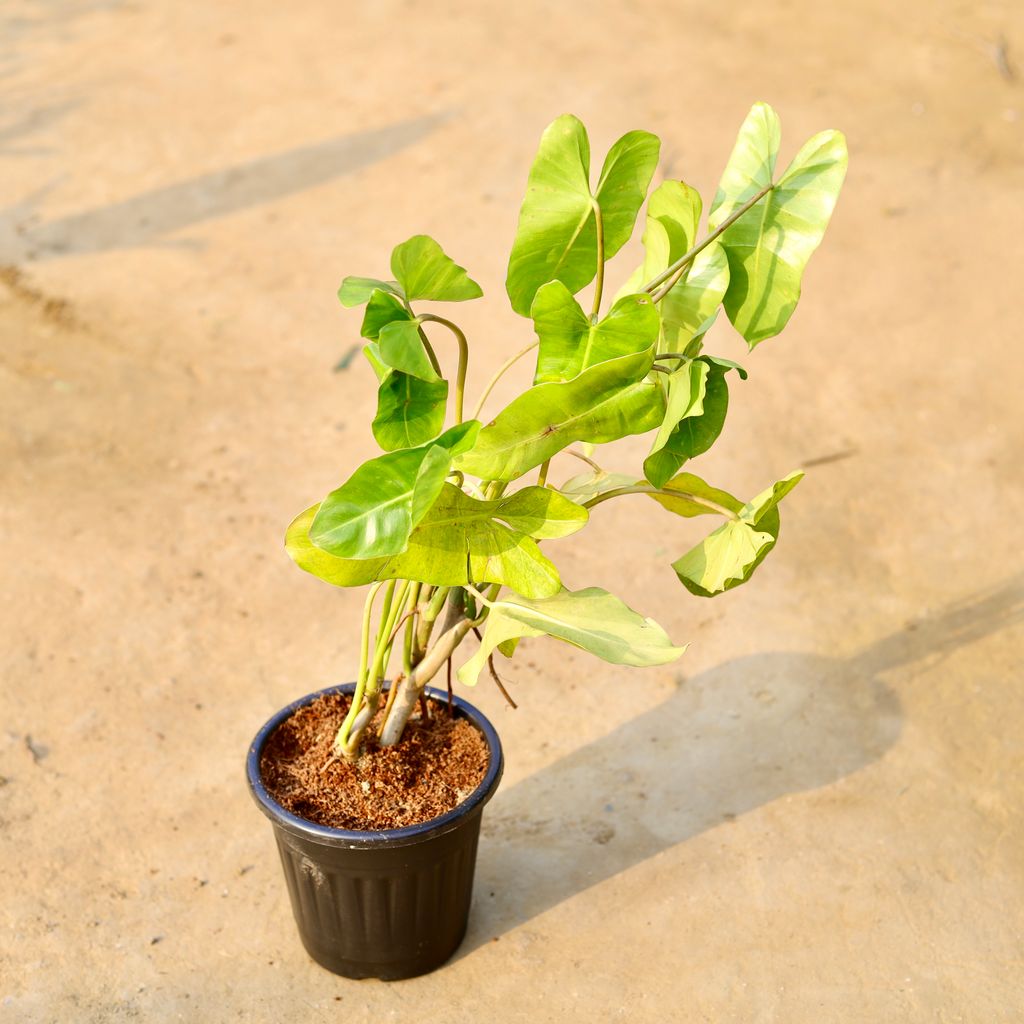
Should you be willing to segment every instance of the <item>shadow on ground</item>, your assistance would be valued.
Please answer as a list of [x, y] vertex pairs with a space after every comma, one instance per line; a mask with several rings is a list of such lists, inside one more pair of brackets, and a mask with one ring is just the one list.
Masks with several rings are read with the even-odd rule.
[[121, 201], [39, 224], [39, 210], [52, 186], [46, 186], [0, 213], [0, 253], [5, 261], [13, 263], [145, 246], [197, 248], [197, 241], [170, 237], [187, 227], [297, 193], [375, 163], [429, 135], [447, 116], [440, 114], [403, 120], [379, 129], [347, 135], [253, 160], [141, 193]]
[[773, 652], [733, 660], [686, 681], [669, 700], [503, 792], [485, 813], [475, 908], [463, 954], [579, 893], [713, 827], [789, 794], [825, 786], [877, 760], [899, 739], [902, 721], [900, 701], [879, 676], [892, 668], [944, 658], [958, 648], [1024, 620], [1024, 577], [1017, 577], [1004, 586], [913, 623], [844, 660], [800, 653]]

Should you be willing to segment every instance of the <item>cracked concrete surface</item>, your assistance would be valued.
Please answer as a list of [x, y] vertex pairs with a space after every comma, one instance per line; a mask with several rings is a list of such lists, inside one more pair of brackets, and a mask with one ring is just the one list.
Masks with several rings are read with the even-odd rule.
[[[1024, 1016], [1022, 763], [1024, 563], [1012, 524], [1023, 502], [1024, 374], [1017, 299], [1024, 248], [1024, 19], [1017, 4], [784, 3], [712, 8], [691, 3], [501, 4], [130, 4], [107, 0], [12, 0], [0, 14], [0, 157], [6, 189], [0, 220], [0, 481], [2, 667], [0, 754], [0, 1021], [474, 1021], [1013, 1022]], [[482, 282], [489, 299], [460, 309], [475, 352], [472, 390], [527, 337], [528, 325], [502, 307], [503, 272], [529, 160], [543, 125], [567, 109], [588, 123], [596, 152], [633, 126], [663, 136], [663, 173], [685, 177], [709, 198], [744, 112], [758, 98], [781, 112], [787, 153], [820, 127], [844, 128], [852, 154], [846, 190], [788, 332], [747, 357], [726, 324], [715, 328], [713, 347], [749, 366], [719, 447], [698, 468], [721, 485], [749, 494], [800, 464], [812, 470], [787, 506], [781, 544], [751, 585], [707, 603], [681, 593], [668, 566], [691, 534], [642, 504], [608, 503], [583, 538], [551, 548], [570, 586], [606, 585], [693, 645], [678, 666], [640, 672], [616, 669], [554, 644], [528, 642], [509, 673], [522, 709], [512, 713], [484, 682], [473, 696], [502, 730], [507, 776], [486, 815], [470, 934], [455, 960], [436, 975], [398, 984], [342, 981], [313, 966], [297, 943], [269, 829], [244, 792], [242, 761], [250, 735], [276, 707], [353, 671], [357, 593], [335, 592], [293, 569], [280, 548], [285, 522], [373, 450], [371, 372], [349, 355], [358, 325], [333, 299], [343, 274], [382, 272], [392, 244], [418, 231], [431, 233]], [[627, 253], [609, 271], [613, 285], [632, 263]]]

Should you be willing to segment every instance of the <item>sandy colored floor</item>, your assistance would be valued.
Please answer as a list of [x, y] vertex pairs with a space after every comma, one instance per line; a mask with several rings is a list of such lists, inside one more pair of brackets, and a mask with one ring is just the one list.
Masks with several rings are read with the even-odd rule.
[[[0, 234], [0, 504], [2, 663], [0, 758], [0, 1022], [428, 1021], [1009, 1022], [1024, 1019], [1023, 560], [1017, 526], [1023, 504], [1024, 387], [1020, 303], [1024, 242], [1024, 16], [1018, 3], [627, 3], [119, 3], [114, 0], [11, 0], [0, 9], [0, 163], [4, 182]], [[372, 376], [359, 359], [336, 371], [358, 334], [333, 297], [343, 274], [383, 272], [391, 245], [419, 230], [433, 234], [480, 279], [492, 300], [464, 309], [475, 355], [474, 388], [530, 335], [503, 304], [502, 277], [528, 161], [544, 124], [569, 109], [589, 124], [596, 152], [627, 128], [647, 127], [665, 138], [663, 170], [711, 193], [746, 108], [761, 97], [781, 111], [788, 153], [815, 129], [843, 127], [853, 156], [846, 191], [788, 334], [757, 349], [718, 451], [700, 464], [708, 477], [743, 494], [803, 463], [813, 470], [788, 505], [781, 545], [753, 584], [710, 604], [683, 595], [666, 564], [687, 546], [688, 532], [641, 504], [611, 503], [595, 516], [593, 549], [563, 541], [556, 552], [570, 585], [605, 584], [693, 645], [679, 667], [627, 673], [550, 644], [529, 644], [510, 674], [522, 709], [511, 713], [488, 685], [474, 696], [502, 729], [509, 767], [487, 816], [470, 934], [458, 958], [440, 973], [403, 984], [350, 983], [316, 969], [297, 945], [269, 829], [243, 790], [242, 756], [257, 725], [288, 700], [352, 673], [358, 593], [335, 592], [293, 569], [280, 549], [284, 523], [371, 452]], [[723, 355], [741, 352], [727, 326], [714, 335]]]

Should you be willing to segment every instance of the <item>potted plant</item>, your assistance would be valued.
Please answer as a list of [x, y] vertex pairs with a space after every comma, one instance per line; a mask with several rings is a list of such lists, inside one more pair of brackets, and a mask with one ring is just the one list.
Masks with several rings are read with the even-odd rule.
[[[481, 714], [451, 692], [451, 659], [468, 636], [480, 640], [456, 673], [460, 683], [472, 687], [485, 669], [500, 685], [495, 656], [511, 657], [521, 638], [550, 635], [619, 665], [647, 666], [668, 663], [683, 652], [659, 626], [602, 589], [565, 590], [547, 543], [578, 533], [603, 503], [622, 498], [655, 501], [669, 515], [715, 519], [706, 537], [671, 564], [681, 584], [695, 596], [712, 597], [746, 582], [778, 541], [780, 503], [803, 476], [791, 472], [746, 502], [688, 472], [687, 462], [708, 450], [724, 428], [731, 374], [746, 380], [744, 368], [705, 350], [705, 336], [721, 308], [751, 348], [782, 331], [797, 304], [804, 267], [823, 236], [844, 178], [847, 159], [844, 136], [829, 130], [811, 138], [779, 177], [774, 173], [781, 132], [775, 111], [759, 102], [742, 126], [700, 235], [702, 198], [683, 181], [665, 180], [649, 195], [641, 263], [606, 303], [605, 265], [628, 241], [657, 166], [659, 139], [633, 130], [614, 143], [593, 186], [587, 133], [578, 118], [562, 115], [545, 130], [529, 176], [505, 284], [513, 310], [531, 321], [533, 340], [503, 363], [468, 414], [464, 387], [471, 344], [455, 321], [422, 304], [476, 300], [482, 290], [434, 239], [418, 234], [393, 249], [390, 279], [347, 277], [338, 292], [344, 307], [364, 306], [361, 333], [379, 387], [373, 434], [382, 451], [289, 525], [285, 546], [298, 566], [336, 587], [367, 587], [356, 681], [308, 696], [276, 714], [257, 735], [248, 755], [249, 786], [273, 823], [302, 939], [315, 960], [344, 975], [397, 978], [428, 971], [450, 957], [465, 932], [481, 813], [501, 777], [502, 755], [497, 735]], [[642, 467], [627, 473], [603, 469], [591, 447], [647, 432], [653, 437]], [[494, 417], [481, 416], [495, 381], [536, 349], [533, 383]], [[427, 686], [447, 666], [447, 693]], [[456, 356], [454, 379], [444, 373], [450, 346]], [[593, 282], [588, 310], [574, 297]], [[582, 470], [565, 479], [570, 459]]]

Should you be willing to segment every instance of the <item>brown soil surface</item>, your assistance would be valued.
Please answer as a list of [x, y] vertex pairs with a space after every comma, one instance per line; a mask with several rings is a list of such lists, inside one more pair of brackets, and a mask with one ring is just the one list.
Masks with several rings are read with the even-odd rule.
[[454, 809], [481, 784], [490, 761], [487, 746], [479, 731], [464, 719], [450, 719], [446, 709], [433, 704], [431, 720], [416, 717], [409, 722], [401, 742], [392, 749], [371, 745], [357, 762], [350, 763], [332, 756], [332, 742], [348, 711], [350, 700], [343, 694], [330, 694], [299, 710], [276, 729], [267, 743], [261, 761], [261, 776], [272, 797], [287, 810], [317, 824], [356, 830], [375, 830], [400, 828], [428, 821]]

